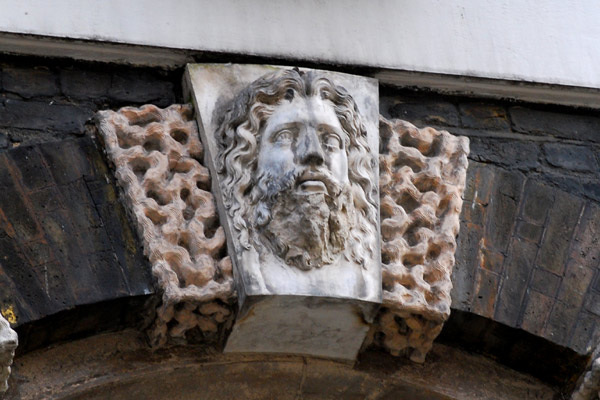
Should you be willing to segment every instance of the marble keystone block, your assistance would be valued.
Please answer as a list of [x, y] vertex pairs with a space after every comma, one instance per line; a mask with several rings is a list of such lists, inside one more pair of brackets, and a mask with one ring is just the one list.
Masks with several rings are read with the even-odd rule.
[[234, 266], [234, 281], [238, 295], [239, 312], [225, 348], [226, 352], [294, 353], [343, 359], [355, 359], [382, 300], [382, 280], [379, 232], [378, 153], [379, 144], [378, 85], [374, 79], [324, 71], [272, 66], [197, 64], [187, 66], [184, 85], [194, 104], [201, 138], [205, 148], [205, 163], [211, 171], [212, 187]]

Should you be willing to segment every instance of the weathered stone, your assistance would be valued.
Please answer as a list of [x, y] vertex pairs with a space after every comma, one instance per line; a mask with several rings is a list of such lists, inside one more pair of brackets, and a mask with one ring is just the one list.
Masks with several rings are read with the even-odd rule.
[[552, 187], [539, 182], [533, 179], [528, 179], [525, 186], [524, 193], [524, 203], [522, 207], [522, 217], [528, 221], [540, 225], [544, 225], [547, 213], [552, 206], [554, 199], [554, 191]]
[[570, 339], [569, 335], [576, 321], [579, 308], [570, 306], [566, 304], [556, 301], [548, 319], [544, 331], [543, 336], [554, 342], [562, 345], [566, 345]]
[[450, 311], [450, 278], [454, 264], [455, 240], [459, 227], [459, 218], [466, 178], [468, 139], [463, 137], [455, 137], [444, 131], [437, 131], [431, 128], [419, 129], [408, 123], [398, 120], [389, 121], [382, 119], [380, 123], [380, 134], [382, 142], [380, 160], [381, 217], [384, 301], [385, 310], [380, 314], [378, 329], [385, 335], [382, 344], [395, 355], [408, 348], [412, 350], [411, 359], [422, 362]]
[[549, 297], [554, 298], [557, 290], [561, 282], [561, 277], [542, 269], [536, 268], [533, 272], [533, 274], [531, 278], [530, 287], [535, 290]]
[[0, 149], [4, 149], [8, 147], [9, 145], [9, 139], [8, 135], [4, 132], [0, 132]]
[[552, 309], [554, 303], [554, 299], [536, 291], [532, 290], [529, 292], [527, 301], [525, 305], [522, 324], [521, 322], [521, 327], [526, 330], [537, 335], [541, 335], [545, 323]]
[[505, 252], [512, 234], [514, 221], [518, 213], [518, 207], [524, 180], [523, 174], [516, 172], [509, 172], [500, 170], [496, 175], [495, 186], [488, 208], [487, 230], [486, 247], [488, 247], [501, 252]]
[[453, 308], [466, 309], [470, 309], [471, 301], [474, 288], [474, 283], [477, 271], [479, 254], [480, 242], [483, 236], [483, 232], [480, 226], [469, 224], [464, 224], [461, 228], [457, 241], [456, 262], [452, 272], [452, 281], [453, 285], [451, 294], [452, 304]]
[[598, 163], [595, 156], [595, 152], [588, 146], [581, 146], [553, 143], [551, 144], [546, 144], [543, 146], [546, 160], [552, 166], [578, 172], [593, 172], [595, 173], [599, 171]]
[[493, 139], [475, 137], [471, 139], [471, 147], [470, 158], [480, 162], [491, 163], [507, 167], [523, 170], [537, 169], [540, 165], [541, 151], [539, 145], [533, 142], [497, 140]]
[[115, 74], [112, 79], [110, 88], [107, 95], [112, 99], [119, 102], [126, 102], [138, 104], [151, 103], [161, 107], [165, 107], [175, 102], [174, 91], [172, 82], [165, 80], [158, 80], [149, 73], [142, 71], [123, 71]]
[[219, 178], [212, 187], [220, 194], [218, 204], [225, 220], [235, 267], [240, 306], [240, 312], [226, 345], [225, 352], [292, 352], [347, 359], [355, 359], [381, 300], [381, 274], [377, 211], [378, 87], [372, 79], [322, 71], [252, 66], [189, 65], [185, 80], [196, 105], [203, 140], [207, 147], [209, 161]]
[[33, 190], [41, 189], [50, 186], [52, 183], [52, 177], [48, 172], [48, 168], [45, 164], [37, 148], [28, 146], [23, 146], [15, 149], [8, 153], [8, 155], [13, 164], [17, 166], [20, 173], [20, 177], [26, 188]]
[[576, 351], [581, 354], [589, 354], [595, 344], [592, 337], [597, 318], [594, 316], [584, 311], [580, 311], [577, 323], [575, 324], [569, 345]]
[[[97, 115], [98, 126], [111, 161], [115, 164], [117, 180], [124, 190], [126, 203], [136, 222], [139, 235], [143, 240], [144, 252], [150, 260], [153, 273], [163, 294], [158, 316], [151, 333], [154, 345], [164, 344], [169, 338], [185, 338], [186, 334], [196, 328], [209, 337], [233, 316], [229, 306], [234, 298], [231, 260], [222, 254], [225, 248], [225, 235], [219, 224], [212, 195], [208, 190], [210, 183], [209, 171], [199, 162], [204, 155], [190, 106], [175, 105], [163, 110], [150, 105], [139, 108], [126, 107], [117, 112], [103, 111]], [[201, 308], [208, 302], [222, 305], [216, 311], [202, 314]]]
[[600, 294], [598, 293], [592, 293], [586, 297], [586, 301], [584, 306], [586, 310], [596, 315], [596, 316], [600, 316]]
[[580, 263], [584, 266], [591, 268], [597, 268], [600, 262], [600, 206], [593, 203], [587, 203], [582, 217], [571, 248], [571, 256], [576, 262]]
[[502, 253], [490, 250], [482, 246], [479, 250], [479, 260], [481, 268], [485, 269], [498, 274], [502, 272], [505, 257]]
[[511, 244], [510, 254], [505, 266], [503, 275], [504, 281], [499, 294], [495, 314], [495, 319], [510, 326], [516, 326], [518, 321], [521, 310], [522, 302], [526, 292], [535, 257], [538, 249], [535, 244], [515, 238]]
[[0, 395], [6, 391], [8, 387], [7, 381], [11, 371], [11, 366], [13, 359], [15, 350], [18, 344], [18, 338], [16, 332], [12, 330], [7, 320], [0, 314]]
[[460, 119], [456, 105], [447, 102], [424, 100], [416, 101], [406, 98], [397, 103], [388, 111], [391, 118], [396, 118], [408, 121], [413, 124], [421, 126], [427, 125], [442, 126], [459, 126]]
[[591, 283], [594, 276], [594, 270], [586, 267], [574, 260], [571, 260], [567, 265], [566, 270], [563, 276], [560, 288], [557, 297], [558, 300], [574, 307], [580, 307]]
[[562, 274], [565, 267], [569, 245], [573, 237], [573, 233], [578, 222], [582, 209], [583, 201], [579, 198], [562, 191], [556, 191], [555, 200], [552, 207], [549, 211], [547, 226], [541, 246], [537, 264], [543, 268], [556, 274]]
[[570, 139], [596, 142], [600, 142], [600, 138], [598, 134], [600, 130], [600, 118], [593, 116], [588, 116], [580, 115], [576, 117], [572, 115], [546, 111], [537, 110], [516, 106], [509, 109], [510, 114], [514, 130], [525, 133], [538, 134], [545, 134]]
[[70, 98], [74, 98], [96, 100], [107, 95], [111, 84], [111, 75], [106, 72], [88, 70], [70, 69], [61, 69], [59, 75], [60, 83], [63, 94]]
[[498, 274], [483, 269], [479, 269], [477, 279], [475, 285], [475, 292], [472, 304], [472, 311], [476, 314], [492, 318], [493, 317], [500, 278]]
[[524, 221], [517, 221], [516, 234], [521, 238], [535, 243], [539, 243], [540, 239], [541, 239], [544, 227], [542, 226], [531, 223]]
[[464, 196], [464, 200], [478, 203], [484, 206], [487, 206], [494, 186], [496, 169], [487, 165], [478, 163], [470, 160], [467, 174], [467, 178]]
[[582, 376], [580, 380], [579, 385], [571, 395], [570, 400], [595, 400], [600, 398], [600, 348], [593, 353], [592, 360], [588, 369]]
[[9, 67], [3, 69], [3, 73], [2, 86], [5, 91], [16, 93], [25, 98], [29, 98], [41, 96], [53, 96], [59, 93], [58, 87], [56, 83], [56, 75], [50, 70], [42, 68], [17, 68]]
[[491, 104], [481, 103], [460, 103], [459, 108], [461, 121], [461, 125], [466, 128], [496, 130], [508, 130], [510, 127], [506, 110], [503, 107]]
[[3, 108], [0, 104], [0, 126], [18, 128], [42, 130], [49, 130], [67, 133], [79, 134], [84, 132], [84, 123], [93, 115], [92, 110], [82, 107], [44, 102], [25, 101], [5, 99]]

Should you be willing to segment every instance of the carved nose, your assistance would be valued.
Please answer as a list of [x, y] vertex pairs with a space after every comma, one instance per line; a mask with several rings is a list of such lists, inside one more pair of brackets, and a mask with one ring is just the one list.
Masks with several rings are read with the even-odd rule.
[[319, 166], [323, 164], [324, 160], [324, 155], [318, 138], [316, 133], [313, 129], [309, 129], [306, 135], [299, 148], [300, 162], [305, 165], [310, 165]]

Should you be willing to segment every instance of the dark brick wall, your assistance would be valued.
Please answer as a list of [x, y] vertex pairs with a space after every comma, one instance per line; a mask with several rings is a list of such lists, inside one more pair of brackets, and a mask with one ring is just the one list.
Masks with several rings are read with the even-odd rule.
[[23, 58], [0, 58], [0, 150], [21, 145], [49, 142], [86, 134], [86, 124], [96, 111], [103, 109], [115, 109], [128, 105], [155, 104], [162, 107], [172, 104], [180, 97], [180, 81], [182, 71], [167, 72], [143, 68], [130, 68], [97, 64], [59, 63], [37, 59]]
[[458, 134], [469, 136], [471, 143], [470, 163], [453, 279], [453, 308], [474, 313], [529, 332], [585, 354], [600, 338], [600, 119], [594, 111], [545, 107], [504, 102], [485, 102], [469, 99], [404, 92], [394, 93], [383, 90], [382, 111], [385, 116], [405, 119], [419, 126], [429, 125]]
[[[153, 70], [89, 64], [61, 64], [37, 59], [5, 58], [0, 64], [0, 308], [4, 315], [15, 318], [18, 326], [85, 304], [92, 304], [114, 299], [148, 294], [154, 291], [148, 263], [143, 256], [140, 244], [119, 201], [112, 176], [95, 141], [90, 119], [97, 110], [149, 103], [166, 106], [177, 101], [181, 71], [170, 73]], [[99, 321], [88, 318], [79, 322], [93, 326]], [[69, 330], [78, 330], [71, 324]]]

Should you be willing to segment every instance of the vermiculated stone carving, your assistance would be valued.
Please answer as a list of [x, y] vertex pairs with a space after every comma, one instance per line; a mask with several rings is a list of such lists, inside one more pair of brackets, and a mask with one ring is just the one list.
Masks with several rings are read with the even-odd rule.
[[97, 123], [110, 159], [114, 164], [116, 178], [123, 189], [125, 201], [136, 223], [138, 232], [143, 241], [144, 251], [152, 265], [152, 272], [163, 292], [162, 303], [158, 310], [158, 317], [152, 334], [155, 344], [164, 344], [169, 337], [180, 338], [195, 327], [204, 335], [216, 334], [219, 325], [232, 317], [229, 305], [234, 297], [231, 260], [225, 253], [225, 235], [219, 223], [213, 197], [210, 191], [210, 173], [202, 164], [203, 148], [199, 139], [192, 108], [184, 105], [174, 105], [162, 110], [148, 104], [140, 108], [125, 107], [116, 112], [104, 111], [97, 113]]
[[188, 65], [188, 84], [195, 103], [202, 136], [219, 179], [219, 185], [212, 187], [221, 193], [221, 215], [235, 259], [235, 279], [240, 301], [240, 313], [226, 347], [226, 351], [289, 352], [354, 359], [381, 299], [381, 270], [379, 245], [377, 136], [378, 98], [376, 82], [367, 78], [321, 71], [261, 66]]
[[8, 322], [1, 314], [0, 316], [0, 395], [8, 389], [7, 381], [11, 372], [11, 366], [13, 359], [15, 350], [18, 344], [18, 337], [15, 331], [10, 326]]
[[422, 362], [450, 313], [451, 272], [453, 267], [462, 201], [467, 169], [468, 139], [430, 128], [418, 129], [409, 123], [399, 120], [388, 121], [382, 118], [380, 122], [380, 176], [382, 255], [383, 307], [379, 314], [375, 328], [375, 341], [397, 356], [406, 349], [413, 361]]

